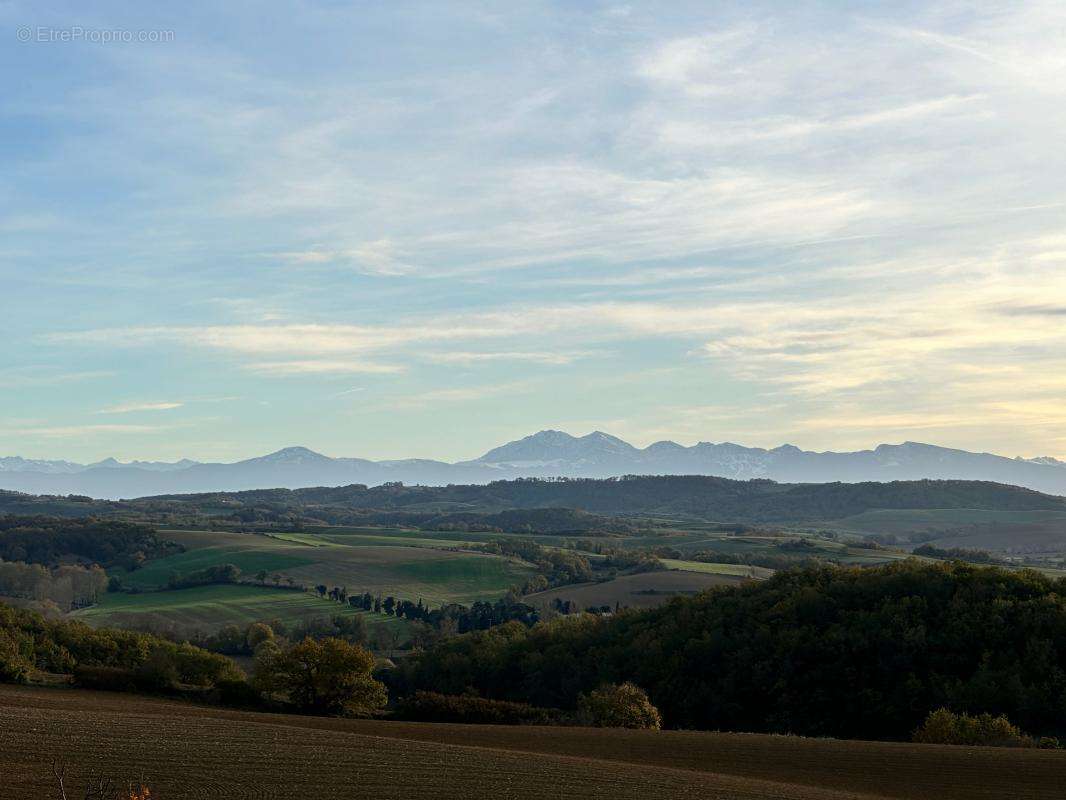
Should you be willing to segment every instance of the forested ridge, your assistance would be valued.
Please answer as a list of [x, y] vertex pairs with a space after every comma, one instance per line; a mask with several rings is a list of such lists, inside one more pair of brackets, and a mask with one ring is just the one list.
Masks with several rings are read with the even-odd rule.
[[840, 519], [875, 509], [983, 509], [1003, 511], [1066, 511], [1066, 499], [1012, 486], [980, 481], [932, 480], [873, 483], [783, 484], [767, 480], [740, 481], [706, 476], [629, 476], [609, 479], [521, 479], [478, 485], [416, 486], [392, 484], [370, 487], [358, 485], [163, 496], [121, 501], [97, 501], [81, 497], [37, 497], [0, 491], [0, 514], [47, 514], [57, 516], [123, 520], [161, 525], [210, 525], [299, 528], [306, 525], [400, 525], [428, 529], [593, 534], [604, 531], [630, 531], [643, 523], [632, 518], [672, 517], [745, 523], [810, 524]]
[[631, 476], [617, 479], [523, 479], [478, 485], [454, 485], [441, 487], [388, 484], [369, 488], [361, 485], [330, 488], [259, 490], [224, 494], [175, 496], [154, 501], [177, 501], [202, 507], [230, 503], [298, 508], [341, 506], [358, 509], [426, 511], [430, 507], [495, 513], [508, 509], [579, 509], [597, 514], [687, 514], [739, 520], [766, 521], [809, 519], [835, 519], [877, 508], [985, 508], [1003, 510], [1066, 510], [1066, 499], [1024, 489], [989, 482], [924, 480], [881, 483], [781, 484], [766, 480], [739, 481], [705, 476]]
[[565, 709], [574, 707], [579, 695], [602, 684], [632, 681], [646, 690], [669, 727], [785, 733], [853, 738], [907, 738], [929, 712], [943, 706], [959, 711], [1004, 713], [1031, 733], [1062, 735], [1066, 730], [1066, 583], [1039, 575], [957, 563], [925, 564], [914, 561], [870, 569], [823, 567], [784, 572], [763, 583], [713, 591], [694, 598], [679, 598], [658, 609], [600, 617], [562, 618], [530, 628], [513, 623], [444, 641], [400, 668], [392, 678], [399, 693], [430, 690], [451, 694], [475, 692], [483, 697]]
[[111, 519], [82, 518], [74, 519], [43, 516], [9, 516], [0, 514], [0, 560], [53, 566], [62, 563], [98, 564], [108, 567], [120, 563], [132, 566], [152, 557], [161, 557], [176, 551], [176, 546], [159, 540], [154, 530], [149, 526]]

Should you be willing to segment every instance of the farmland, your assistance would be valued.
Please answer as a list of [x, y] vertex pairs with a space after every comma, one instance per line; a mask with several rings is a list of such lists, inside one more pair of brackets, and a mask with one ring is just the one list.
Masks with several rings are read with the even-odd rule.
[[[496, 599], [533, 572], [530, 566], [515, 560], [457, 549], [467, 542], [409, 536], [407, 531], [378, 529], [371, 535], [342, 531], [325, 534], [289, 533], [262, 535], [207, 531], [162, 531], [160, 536], [183, 545], [185, 552], [149, 561], [134, 572], [117, 568], [110, 572], [135, 593], [108, 593], [96, 606], [78, 611], [76, 616], [94, 625], [211, 631], [228, 624], [244, 625], [257, 620], [278, 619], [289, 624], [317, 617], [363, 613], [324, 600], [310, 593], [272, 587], [276, 584], [345, 586], [349, 591], [424, 601], [430, 604]], [[186, 574], [221, 564], [237, 565], [245, 579], [266, 573], [266, 586], [218, 585], [162, 591], [173, 574]], [[381, 614], [365, 614], [369, 627], [387, 623], [402, 626], [402, 621]]]
[[[713, 573], [709, 571], [692, 571], [670, 570], [624, 575], [602, 583], [588, 583], [558, 587], [526, 596], [524, 601], [543, 609], [551, 607], [553, 600], [572, 601], [577, 609], [605, 606], [613, 607], [617, 604], [628, 607], [643, 608], [658, 606], [672, 597], [690, 595], [713, 587], [738, 585], [746, 579], [739, 575]], [[736, 566], [732, 565], [700, 565], [705, 566]]]
[[[72, 616], [93, 625], [169, 631], [179, 635], [210, 634], [229, 624], [243, 627], [254, 621], [278, 620], [288, 626], [338, 616], [363, 616], [371, 633], [387, 625], [401, 641], [406, 639], [409, 623], [391, 615], [358, 610], [292, 587], [324, 585], [346, 587], [353, 592], [423, 601], [430, 605], [498, 598], [533, 572], [531, 566], [517, 560], [457, 549], [462, 540], [453, 542], [405, 535], [409, 532], [378, 529], [369, 536], [349, 531], [332, 531], [328, 534], [285, 533], [268, 536], [227, 532], [165, 530], [159, 536], [182, 545], [184, 552], [147, 561], [137, 570], [114, 568], [109, 571], [127, 591], [106, 593], [95, 605], [75, 611]], [[167, 589], [169, 579], [228, 563], [240, 568], [243, 582]]]
[[[273, 585], [338, 586], [353, 592], [423, 601], [432, 606], [497, 599], [533, 574], [533, 566], [517, 558], [486, 554], [470, 550], [490, 540], [527, 539], [553, 549], [576, 550], [596, 562], [603, 556], [581, 549], [589, 544], [558, 536], [432, 531], [382, 527], [322, 527], [309, 530], [252, 534], [222, 531], [160, 530], [160, 537], [183, 546], [184, 552], [146, 561], [138, 570], [111, 569], [124, 588], [140, 593], [109, 594], [95, 607], [78, 612], [79, 617], [95, 625], [211, 631], [230, 623], [242, 625], [254, 620], [277, 619], [290, 623], [336, 613], [358, 613], [306, 593], [279, 590]], [[681, 527], [664, 526], [657, 534], [614, 535], [596, 540], [621, 551], [666, 545], [683, 557], [662, 559], [667, 572], [640, 572], [586, 585], [566, 586], [529, 596], [527, 602], [544, 610], [556, 598], [573, 601], [577, 607], [604, 606], [652, 607], [678, 595], [690, 595], [707, 588], [767, 578], [774, 570], [743, 564], [722, 564], [691, 560], [689, 556], [708, 549], [736, 555], [780, 554], [780, 545], [803, 536], [811, 552], [847, 560], [885, 561], [900, 555], [852, 550], [840, 542], [800, 534], [762, 533], [740, 536], [697, 524]], [[230, 563], [239, 568], [245, 581], [257, 576], [261, 586], [216, 586], [164, 591], [171, 577]], [[368, 615], [368, 625], [380, 624], [375, 615]]]
[[171, 572], [182, 572], [216, 564], [233, 563], [249, 575], [261, 570], [309, 585], [347, 586], [348, 590], [416, 599], [420, 597], [433, 604], [497, 598], [532, 572], [529, 566], [513, 560], [455, 549], [464, 542], [411, 539], [406, 531], [381, 530], [373, 537], [345, 533], [313, 534], [296, 533], [269, 535], [195, 531], [163, 531], [160, 535], [184, 545], [186, 553], [150, 562], [136, 572], [119, 574], [124, 584], [162, 586]]
[[34, 800], [51, 794], [51, 758], [63, 760], [70, 776], [83, 777], [91, 768], [122, 779], [143, 776], [160, 798], [254, 797], [391, 798], [430, 797], [448, 799], [573, 797], [614, 798], [682, 797], [757, 800], [872, 800], [876, 798], [1049, 800], [1060, 797], [1066, 754], [1059, 752], [859, 742], [757, 735], [560, 728], [463, 726], [283, 716], [208, 709], [174, 702], [79, 690], [0, 687], [0, 764], [5, 800]]
[[228, 624], [246, 625], [252, 622], [277, 619], [290, 626], [308, 620], [339, 615], [348, 616], [363, 616], [370, 628], [386, 624], [400, 629], [404, 621], [385, 615], [359, 611], [333, 603], [306, 592], [275, 589], [244, 585], [211, 585], [186, 589], [135, 594], [109, 593], [97, 605], [75, 612], [73, 617], [99, 627], [170, 629], [187, 634], [194, 632], [211, 633]]
[[[162, 529], [158, 536], [182, 546], [183, 552], [151, 559], [132, 572], [117, 566], [109, 571], [130, 593], [108, 594], [94, 607], [77, 612], [77, 616], [94, 625], [210, 632], [229, 624], [245, 625], [253, 620], [278, 619], [288, 624], [335, 615], [360, 613], [305, 592], [285, 590], [290, 586], [344, 587], [348, 592], [421, 601], [430, 606], [498, 599], [533, 576], [534, 566], [518, 557], [489, 554], [472, 550], [492, 540], [530, 540], [554, 551], [575, 551], [598, 565], [605, 557], [602, 552], [656, 551], [666, 571], [607, 572], [598, 582], [560, 586], [527, 596], [528, 603], [543, 610], [568, 599], [576, 609], [609, 606], [645, 608], [662, 604], [672, 597], [691, 595], [708, 588], [765, 579], [778, 567], [806, 558], [821, 558], [852, 565], [874, 565], [905, 558], [904, 551], [863, 548], [853, 532], [823, 533], [792, 529], [730, 528], [719, 524], [660, 519], [654, 528], [591, 538], [497, 532], [436, 531], [386, 526], [317, 526], [297, 531], [276, 530], [264, 533]], [[172, 578], [228, 563], [239, 568], [244, 585], [162, 591]], [[885, 512], [886, 528], [917, 524], [906, 512]], [[1032, 518], [1031, 525], [1056, 524], [1047, 511], [1009, 512]], [[945, 513], [930, 510], [912, 513], [924, 519], [946, 521]], [[394, 618], [368, 613], [367, 622], [371, 628]], [[874, 526], [877, 514], [872, 512], [866, 524]], [[967, 511], [954, 510], [956, 522]]]

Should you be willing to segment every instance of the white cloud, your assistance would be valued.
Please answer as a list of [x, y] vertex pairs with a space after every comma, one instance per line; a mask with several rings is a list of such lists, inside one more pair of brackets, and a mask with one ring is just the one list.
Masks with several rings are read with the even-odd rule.
[[7, 436], [52, 438], [61, 439], [77, 439], [81, 437], [88, 437], [104, 435], [147, 434], [161, 433], [170, 430], [170, 426], [143, 425], [106, 424], [92, 425], [45, 426], [3, 430], [3, 434]]
[[424, 358], [429, 361], [438, 363], [471, 365], [480, 363], [501, 362], [524, 362], [551, 365], [567, 365], [583, 358], [588, 358], [598, 354], [592, 351], [574, 352], [567, 352], [545, 351], [539, 352], [521, 351], [480, 352], [462, 351], [428, 353], [424, 354]]
[[389, 409], [420, 409], [459, 404], [476, 404], [485, 401], [491, 401], [501, 396], [518, 395], [530, 385], [525, 381], [513, 381], [500, 384], [434, 389], [414, 394], [407, 394], [391, 398], [380, 408]]
[[672, 39], [659, 45], [641, 60], [638, 67], [638, 74], [647, 79], [676, 88], [697, 96], [733, 91], [738, 78], [744, 73], [739, 64], [748, 49], [757, 44], [760, 34], [757, 26], [749, 24], [711, 33]]
[[326, 265], [337, 264], [350, 267], [356, 271], [374, 275], [392, 276], [406, 274], [416, 269], [406, 262], [396, 245], [391, 239], [385, 238], [361, 243], [351, 248], [336, 250], [314, 248], [303, 251], [284, 252], [277, 254], [281, 258], [294, 264], [313, 265]]
[[184, 403], [180, 402], [165, 402], [143, 403], [134, 402], [117, 405], [102, 409], [96, 413], [103, 414], [120, 414], [140, 412], [161, 411], [176, 409], [183, 407]]
[[97, 380], [114, 376], [115, 372], [106, 370], [98, 370], [63, 372], [56, 372], [43, 367], [32, 367], [0, 370], [0, 388], [23, 388], [59, 385], [74, 382]]
[[307, 359], [305, 360], [254, 362], [244, 365], [245, 370], [259, 374], [278, 377], [321, 374], [349, 374], [353, 373], [390, 374], [402, 371], [402, 367], [366, 361], [354, 361], [323, 359]]

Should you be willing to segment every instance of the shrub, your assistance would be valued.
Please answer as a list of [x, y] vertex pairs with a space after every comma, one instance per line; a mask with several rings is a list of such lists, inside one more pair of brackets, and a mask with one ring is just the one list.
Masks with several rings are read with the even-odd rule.
[[159, 647], [151, 652], [147, 660], [135, 670], [135, 679], [137, 688], [145, 691], [156, 692], [163, 692], [168, 691], [176, 687], [180, 680], [180, 675], [174, 659], [170, 654]]
[[447, 695], [434, 692], [419, 691], [399, 701], [393, 717], [405, 720], [431, 722], [446, 722], [472, 724], [527, 725], [544, 725], [557, 724], [562, 721], [562, 711], [538, 707], [523, 703], [493, 700], [471, 695]]
[[171, 575], [168, 580], [168, 588], [175, 589], [180, 589], [212, 584], [223, 584], [236, 583], [239, 579], [242, 571], [234, 564], [222, 564], [220, 565], [213, 565], [200, 570], [184, 574], [176, 572]]
[[578, 699], [578, 719], [584, 724], [596, 727], [610, 727], [657, 730], [661, 728], [661, 716], [655, 706], [651, 704], [644, 690], [632, 683], [627, 682], [620, 685], [605, 685], [587, 694], [580, 695]]
[[75, 685], [84, 688], [108, 691], [127, 692], [137, 691], [137, 676], [134, 670], [116, 667], [102, 666], [79, 665], [74, 668], [73, 677]]
[[246, 709], [261, 709], [265, 702], [259, 691], [245, 680], [241, 679], [224, 679], [217, 683], [211, 698], [213, 702], [223, 706]]
[[5, 635], [3, 630], [0, 630], [0, 683], [10, 683], [21, 684], [27, 682], [31, 670], [31, 666], [22, 655], [15, 640]]
[[923, 743], [961, 745], [977, 745], [1007, 747], [1031, 747], [1036, 744], [1034, 740], [1025, 734], [1004, 715], [994, 716], [988, 713], [973, 716], [963, 713], [957, 715], [944, 707], [930, 713], [922, 724], [913, 734], [913, 741]]

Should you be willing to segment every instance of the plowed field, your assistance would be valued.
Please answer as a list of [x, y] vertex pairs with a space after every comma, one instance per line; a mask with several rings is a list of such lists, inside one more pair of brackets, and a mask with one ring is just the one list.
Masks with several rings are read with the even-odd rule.
[[68, 784], [94, 768], [121, 779], [144, 777], [160, 800], [187, 798], [298, 798], [491, 800], [514, 798], [715, 798], [719, 800], [925, 798], [940, 800], [971, 798], [1061, 798], [1066, 777], [1066, 752], [958, 748], [729, 734], [441, 725], [321, 719], [225, 711], [131, 696], [60, 689], [0, 687], [0, 799], [33, 800], [52, 797], [50, 764], [53, 757], [67, 763]]

